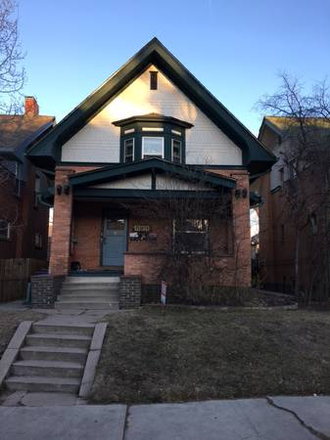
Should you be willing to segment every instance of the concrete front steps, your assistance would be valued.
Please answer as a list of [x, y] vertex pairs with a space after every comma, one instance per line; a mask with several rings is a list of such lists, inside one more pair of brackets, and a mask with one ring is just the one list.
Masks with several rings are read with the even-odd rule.
[[11, 366], [8, 377], [5, 381], [6, 386], [10, 391], [51, 392], [78, 393], [81, 383], [87, 356], [90, 346], [95, 326], [91, 324], [75, 325], [59, 325], [40, 323], [38, 324], [33, 324], [30, 331], [26, 337], [25, 344], [19, 351], [17, 359]]
[[119, 306], [119, 287], [120, 277], [106, 277], [102, 276], [98, 277], [80, 277], [68, 276], [62, 284], [61, 293], [55, 304], [56, 309], [74, 309], [107, 310], [118, 310]]

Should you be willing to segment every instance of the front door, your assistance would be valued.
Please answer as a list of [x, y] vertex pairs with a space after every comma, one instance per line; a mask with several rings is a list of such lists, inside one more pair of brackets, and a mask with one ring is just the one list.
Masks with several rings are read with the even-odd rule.
[[127, 220], [124, 218], [115, 217], [110, 214], [105, 216], [104, 223], [102, 246], [102, 266], [124, 266], [124, 253], [127, 248]]

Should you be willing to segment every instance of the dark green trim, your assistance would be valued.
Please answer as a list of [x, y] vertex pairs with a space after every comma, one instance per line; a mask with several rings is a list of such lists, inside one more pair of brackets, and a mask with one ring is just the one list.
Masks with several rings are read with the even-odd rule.
[[191, 182], [203, 182], [212, 186], [217, 187], [221, 186], [232, 189], [235, 188], [236, 184], [235, 180], [230, 178], [209, 173], [202, 170], [193, 169], [186, 165], [176, 164], [158, 158], [154, 158], [126, 164], [122, 164], [116, 167], [106, 167], [70, 176], [70, 182], [72, 186], [76, 186], [98, 184], [111, 180], [144, 173], [154, 170], [158, 172], [168, 173], [184, 180], [187, 180]]
[[113, 125], [122, 127], [125, 126], [125, 127], [132, 124], [141, 123], [146, 123], [153, 122], [160, 124], [154, 126], [160, 127], [165, 124], [169, 124], [175, 126], [175, 127], [192, 128], [194, 125], [190, 123], [176, 118], [155, 113], [148, 113], [150, 114], [140, 115], [134, 116], [113, 122], [112, 123]]
[[106, 166], [110, 166], [108, 167], [114, 166], [112, 167], [118, 166], [119, 162], [86, 162], [68, 161], [61, 161], [56, 164], [59, 166], [73, 166], [77, 167], [82, 166], [80, 167], [92, 166], [90, 167], [97, 166], [103, 167]]
[[154, 38], [146, 45], [100, 87], [65, 117], [40, 141], [27, 151], [31, 158], [42, 156], [50, 157], [50, 161], [60, 162], [61, 146], [74, 135], [108, 104], [109, 100], [114, 99], [118, 94], [132, 83], [150, 64], [154, 64], [216, 124], [243, 152], [244, 163], [252, 173], [262, 172], [271, 167], [276, 161], [275, 156], [262, 145], [249, 130], [234, 117], [164, 46], [163, 46], [157, 38]]
[[156, 173], [154, 168], [152, 168], [151, 173], [151, 188], [152, 190], [156, 190]]
[[[130, 121], [121, 126], [120, 149], [120, 162], [125, 164], [125, 140], [134, 139], [134, 161], [142, 160], [142, 148], [143, 138], [148, 137], [161, 137], [164, 141], [164, 159], [168, 161], [172, 161], [172, 139], [181, 141], [182, 151], [181, 163], [185, 165], [186, 159], [185, 130], [182, 126], [176, 125], [171, 122], [164, 122], [152, 120], [150, 118], [146, 118], [146, 123], [140, 121], [132, 121], [136, 118], [129, 118]], [[142, 130], [147, 128], [162, 128], [163, 131]], [[181, 135], [171, 132], [174, 130], [181, 133]], [[133, 129], [133, 132], [125, 133], [126, 131]], [[166, 120], [171, 120], [176, 118], [166, 118]], [[148, 127], [145, 127], [147, 123]]]
[[106, 189], [84, 188], [74, 188], [73, 192], [74, 198], [83, 198], [104, 199], [119, 198], [124, 199], [129, 198], [127, 199], [137, 198], [143, 200], [163, 198], [183, 198], [206, 199], [218, 199], [222, 196], [221, 192], [215, 191], [187, 191], [183, 190], [179, 191], [157, 190], [139, 190], [117, 189]]
[[[73, 166], [77, 167], [82, 166], [80, 167], [91, 166], [98, 166], [103, 167], [105, 166], [110, 167], [114, 167], [118, 166], [121, 162], [83, 162], [71, 161], [65, 162], [63, 161], [58, 163], [59, 166]], [[220, 170], [222, 169], [245, 170], [248, 168], [244, 165], [228, 165], [196, 164], [188, 164], [186, 165], [193, 169], [195, 168], [198, 169], [213, 169]]]

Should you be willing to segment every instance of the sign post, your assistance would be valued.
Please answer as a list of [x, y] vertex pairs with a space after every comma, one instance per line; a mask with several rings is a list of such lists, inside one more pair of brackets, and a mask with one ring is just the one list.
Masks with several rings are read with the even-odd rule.
[[164, 306], [166, 305], [167, 295], [167, 283], [163, 281], [161, 283], [161, 302]]

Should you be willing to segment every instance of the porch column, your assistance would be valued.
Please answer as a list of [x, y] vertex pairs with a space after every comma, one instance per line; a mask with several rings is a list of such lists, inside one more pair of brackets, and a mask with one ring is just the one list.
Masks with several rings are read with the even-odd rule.
[[69, 269], [70, 247], [71, 232], [72, 212], [72, 206], [73, 202], [72, 189], [69, 185], [68, 175], [75, 172], [74, 170], [63, 167], [57, 167], [55, 175], [55, 186], [53, 226], [53, 229], [51, 241], [51, 248], [49, 272], [53, 275], [66, 275]]
[[232, 190], [232, 195], [234, 238], [235, 277], [234, 281], [236, 285], [246, 287], [251, 286], [251, 249], [250, 226], [250, 209], [249, 186], [249, 174], [244, 170], [231, 173], [232, 177], [236, 179], [236, 189]]

